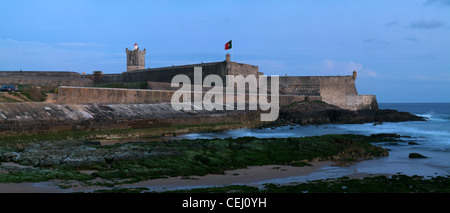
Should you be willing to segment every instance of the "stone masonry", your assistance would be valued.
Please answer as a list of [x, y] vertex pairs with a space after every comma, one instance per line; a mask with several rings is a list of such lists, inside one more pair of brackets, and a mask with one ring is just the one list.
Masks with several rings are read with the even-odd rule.
[[128, 50], [128, 48], [126, 48], [127, 60], [127, 72], [132, 72], [130, 71], [145, 69], [145, 59], [146, 49], [142, 50], [144, 51], [139, 50], [139, 48], [137, 44], [136, 43], [133, 50]]

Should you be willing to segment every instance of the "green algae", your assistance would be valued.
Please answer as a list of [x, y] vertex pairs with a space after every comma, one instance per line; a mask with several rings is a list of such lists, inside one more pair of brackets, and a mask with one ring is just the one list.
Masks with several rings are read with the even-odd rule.
[[[250, 166], [270, 165], [275, 164], [280, 165], [307, 166], [309, 161], [324, 160], [354, 160], [384, 156], [388, 154], [387, 150], [371, 144], [374, 139], [364, 135], [325, 135], [321, 136], [289, 138], [258, 138], [250, 137], [218, 139], [179, 140], [173, 141], [155, 141], [124, 143], [102, 146], [94, 142], [85, 142], [81, 143], [83, 147], [90, 147], [94, 150], [105, 149], [105, 153], [115, 153], [116, 150], [133, 149], [152, 154], [150, 156], [133, 159], [110, 158], [104, 163], [94, 163], [80, 167], [54, 164], [56, 165], [45, 167], [34, 167], [34, 170], [18, 171], [9, 171], [0, 174], [0, 182], [18, 182], [22, 181], [33, 182], [55, 179], [84, 181], [89, 184], [112, 185], [137, 182], [150, 179], [180, 176], [188, 177], [193, 175], [222, 174], [227, 170], [243, 168]], [[15, 149], [19, 155], [32, 149], [24, 145], [19, 149]], [[0, 146], [0, 155], [12, 150], [13, 147]], [[96, 170], [90, 174], [79, 173], [82, 170]], [[63, 149], [75, 149], [80, 146], [68, 145]], [[99, 178], [104, 181], [93, 182], [93, 178]], [[20, 158], [12, 161], [21, 164]], [[59, 146], [64, 145], [64, 141], [58, 141]], [[59, 149], [58, 146], [52, 146], [52, 150]], [[53, 142], [47, 142], [39, 145], [51, 144]]]

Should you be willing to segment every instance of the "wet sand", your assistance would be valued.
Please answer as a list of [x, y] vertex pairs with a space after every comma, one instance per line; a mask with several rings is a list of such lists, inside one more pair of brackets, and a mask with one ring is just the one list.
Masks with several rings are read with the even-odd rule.
[[[156, 192], [171, 190], [182, 189], [233, 185], [242, 185], [259, 186], [266, 182], [270, 182], [270, 180], [280, 179], [292, 177], [304, 177], [307, 181], [311, 176], [311, 181], [315, 173], [320, 173], [324, 168], [336, 166], [336, 162], [329, 161], [311, 162], [312, 166], [296, 167], [292, 166], [280, 165], [253, 166], [243, 169], [239, 169], [227, 171], [223, 175], [215, 174], [211, 174], [203, 176], [175, 177], [160, 179], [153, 179], [136, 183], [116, 185], [119, 188], [127, 188], [144, 187]], [[88, 186], [84, 186], [80, 183], [72, 182], [70, 188], [62, 189], [56, 186], [62, 182], [54, 180], [50, 181], [34, 183], [0, 183], [0, 193], [61, 193], [84, 192], [92, 192], [101, 189], [111, 189], [115, 187]], [[374, 175], [390, 175], [388, 174], [371, 174], [355, 171], [351, 174], [347, 175], [351, 178], [361, 178]], [[67, 185], [66, 182], [61, 185]]]
[[165, 179], [155, 179], [133, 184], [124, 184], [123, 187], [136, 187], [143, 186], [148, 188], [153, 191], [159, 191], [190, 188], [207, 187], [230, 185], [259, 185], [257, 183], [262, 181], [293, 176], [306, 176], [316, 171], [326, 165], [334, 164], [330, 161], [324, 161], [320, 162], [315, 162], [311, 163], [312, 166], [299, 167], [280, 165], [253, 166], [245, 169], [241, 169], [226, 171], [224, 175], [213, 174], [202, 176], [190, 176], [190, 179], [184, 179], [180, 177], [176, 177]]
[[[167, 190], [191, 188], [210, 186], [216, 186], [240, 184], [253, 185], [255, 183], [267, 180], [295, 176], [306, 176], [325, 166], [333, 164], [331, 161], [322, 161], [320, 162], [312, 162], [311, 166], [299, 167], [280, 165], [253, 166], [245, 169], [239, 169], [226, 171], [224, 175], [213, 174], [202, 176], [177, 177], [173, 177], [162, 179], [154, 179], [131, 184], [125, 184], [119, 185], [116, 187], [145, 187], [150, 189], [150, 191], [163, 191]], [[0, 193], [59, 193], [82, 192], [91, 192], [100, 189], [111, 189], [107, 187], [95, 186], [83, 186], [77, 182], [72, 183], [73, 187], [65, 189], [61, 189], [56, 185], [60, 181], [45, 181], [47, 182], [31, 183], [0, 183]]]

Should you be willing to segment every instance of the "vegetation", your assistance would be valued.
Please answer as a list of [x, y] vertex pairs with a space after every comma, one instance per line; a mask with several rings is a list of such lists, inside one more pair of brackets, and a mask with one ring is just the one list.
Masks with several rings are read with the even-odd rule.
[[0, 94], [0, 102], [21, 102], [30, 101], [30, 100], [19, 92], [3, 92], [1, 93]]
[[[105, 140], [108, 138], [114, 138], [118, 140], [137, 139], [152, 139], [167, 136], [175, 136], [179, 134], [183, 134], [193, 132], [211, 132], [231, 129], [236, 128], [241, 128], [242, 124], [239, 122], [217, 122], [219, 123], [203, 124], [177, 125], [141, 128], [125, 129], [99, 130], [81, 130], [63, 131], [33, 134], [8, 135], [0, 137], [0, 148], [2, 145], [11, 146], [11, 144], [16, 144], [21, 143], [20, 147], [25, 143], [37, 141], [50, 140], [78, 139], [95, 140]], [[248, 126], [252, 127], [249, 123]]]
[[305, 100], [301, 101], [293, 102], [287, 105], [282, 106], [281, 108], [290, 108], [300, 105], [298, 104], [311, 103], [311, 102], [315, 103], [327, 105], [326, 102], [325, 102], [321, 100]]
[[[387, 150], [369, 143], [369, 136], [355, 135], [325, 135], [311, 137], [289, 138], [270, 138], [262, 139], [250, 137], [219, 139], [207, 139], [168, 141], [134, 142], [102, 146], [98, 143], [86, 142], [82, 145], [74, 146], [67, 142], [61, 141], [57, 144], [51, 144], [57, 142], [37, 143], [3, 143], [0, 147], [0, 160], [7, 160], [26, 165], [26, 161], [21, 161], [19, 157], [37, 153], [35, 147], [40, 147], [41, 150], [48, 150], [38, 161], [50, 160], [58, 158], [58, 153], [65, 151], [70, 153], [76, 151], [70, 149], [83, 149], [87, 155], [91, 149], [98, 155], [88, 157], [100, 157], [105, 158], [105, 163], [94, 163], [80, 167], [64, 165], [43, 166], [14, 170], [3, 168], [4, 172], [0, 172], [0, 182], [18, 182], [25, 181], [29, 182], [42, 181], [53, 179], [70, 180], [77, 180], [89, 184], [106, 185], [110, 186], [123, 183], [128, 183], [157, 178], [163, 178], [171, 176], [184, 176], [214, 174], [223, 174], [225, 170], [229, 170], [253, 166], [275, 164], [302, 166], [313, 160], [354, 160], [387, 155]], [[119, 153], [111, 158], [108, 153], [118, 153], [122, 150], [131, 150], [135, 151], [136, 158], [120, 158]], [[80, 170], [96, 170], [89, 175], [80, 172]], [[16, 157], [8, 157], [6, 154], [17, 153]], [[101, 182], [94, 182], [94, 178], [100, 178]]]
[[450, 191], [450, 178], [440, 176], [427, 179], [421, 176], [394, 175], [391, 177], [382, 176], [370, 177], [366, 177], [362, 179], [351, 179], [347, 177], [337, 178], [339, 179], [320, 180], [286, 185], [270, 184], [265, 184], [264, 188], [260, 189], [256, 187], [235, 185], [223, 187], [201, 188], [185, 190], [168, 191], [171, 193], [449, 193]]
[[102, 71], [93, 71], [93, 74], [91, 76], [91, 80], [95, 83], [99, 83], [103, 77], [103, 75]]
[[22, 94], [25, 96], [29, 99], [33, 101], [35, 101], [40, 102], [45, 101], [46, 96], [44, 91], [42, 89], [35, 86], [27, 86], [29, 87], [25, 87], [22, 91]]
[[148, 85], [147, 82], [137, 82], [133, 83], [114, 83], [100, 84], [96, 84], [91, 87], [109, 88], [117, 88], [134, 89], [148, 89]]
[[44, 86], [24, 85], [20, 84], [19, 86], [18, 84], [18, 91], [14, 92], [4, 92], [0, 93], [0, 102], [40, 102], [45, 101], [47, 96], [46, 94], [49, 93], [55, 93], [55, 89], [57, 89], [53, 86]]
[[73, 180], [82, 181], [93, 180], [92, 176], [78, 172], [79, 171], [65, 170], [39, 169], [32, 169], [34, 170], [22, 171], [11, 172], [5, 173], [0, 173], [0, 182], [12, 182], [16, 183], [27, 182], [34, 182], [45, 181], [54, 179], [63, 180]]

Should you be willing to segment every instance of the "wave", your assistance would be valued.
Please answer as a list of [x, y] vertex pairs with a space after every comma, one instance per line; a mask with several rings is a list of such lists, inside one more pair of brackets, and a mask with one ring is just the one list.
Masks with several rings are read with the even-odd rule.
[[446, 121], [450, 121], [450, 115], [448, 114], [438, 114], [432, 113], [429, 113], [425, 114], [414, 114], [421, 117], [425, 117], [429, 119], [429, 120], [436, 121], [441, 121], [445, 122]]

